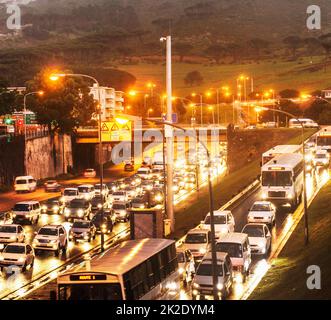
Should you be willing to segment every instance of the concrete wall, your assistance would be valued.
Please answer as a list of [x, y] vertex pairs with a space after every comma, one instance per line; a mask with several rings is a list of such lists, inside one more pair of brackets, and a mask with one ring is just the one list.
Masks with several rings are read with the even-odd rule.
[[[67, 135], [63, 136], [55, 135], [53, 138], [49, 136], [40, 138], [31, 139], [27, 141], [26, 145], [25, 160], [26, 170], [27, 174], [31, 175], [37, 179], [41, 179], [50, 177], [54, 177], [63, 173], [67, 173], [68, 166], [73, 166], [71, 137]], [[64, 160], [62, 159], [64, 154]]]
[[258, 159], [261, 159], [263, 153], [277, 145], [286, 144], [291, 139], [301, 134], [301, 130], [287, 129], [260, 129], [258, 130], [252, 130], [236, 131], [228, 130], [228, 160], [229, 172], [235, 171], [247, 164]]

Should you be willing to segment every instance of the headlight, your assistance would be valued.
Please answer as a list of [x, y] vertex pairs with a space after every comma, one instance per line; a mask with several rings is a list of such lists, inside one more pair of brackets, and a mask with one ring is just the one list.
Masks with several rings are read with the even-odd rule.
[[37, 238], [36, 240], [35, 238], [33, 241], [33, 244], [37, 244], [38, 242]]
[[84, 215], [84, 211], [81, 209], [80, 208], [77, 212], [78, 216], [82, 217]]
[[179, 268], [178, 270], [179, 274], [183, 274], [184, 273], [184, 269], [183, 268]]
[[201, 254], [205, 254], [206, 253], [206, 249], [204, 248], [200, 248], [199, 251]]
[[65, 197], [61, 197], [60, 200], [61, 202], [65, 202]]
[[58, 212], [59, 210], [59, 206], [54, 206], [53, 209], [54, 212]]
[[161, 202], [163, 199], [164, 198], [160, 195], [157, 195], [155, 198], [155, 199], [157, 202]]
[[57, 243], [57, 239], [53, 240], [52, 240], [49, 242], [53, 244]]
[[47, 206], [45, 205], [42, 206], [42, 211], [47, 211]]
[[258, 244], [259, 248], [264, 248], [265, 246], [266, 245], [262, 242], [261, 242]]
[[288, 194], [287, 197], [287, 199], [292, 199], [293, 198], [292, 194]]
[[22, 263], [26, 260], [22, 257], [20, 257], [18, 260], [19, 263]]
[[197, 289], [201, 287], [200, 286], [198, 283], [194, 283], [193, 286], [193, 287]]
[[102, 208], [102, 204], [100, 203], [96, 206], [100, 209]]
[[220, 292], [223, 288], [223, 284], [222, 283], [218, 283], [217, 286], [217, 290], [220, 290]]
[[3, 261], [4, 259], [4, 257], [2, 256], [0, 256], [0, 261]]
[[306, 167], [306, 171], [307, 169], [308, 171], [312, 169], [311, 165], [307, 165]]
[[16, 240], [16, 236], [11, 236], [10, 239], [12, 240]]
[[69, 208], [65, 208], [65, 214], [70, 214], [70, 212], [71, 212]]
[[261, 196], [263, 200], [264, 199], [267, 199], [267, 195], [264, 191]]
[[89, 195], [84, 195], [84, 197], [87, 201], [89, 199]]

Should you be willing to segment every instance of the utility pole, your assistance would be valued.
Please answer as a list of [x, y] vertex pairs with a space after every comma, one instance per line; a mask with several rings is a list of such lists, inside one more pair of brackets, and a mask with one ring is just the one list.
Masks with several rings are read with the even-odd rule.
[[[167, 217], [171, 222], [171, 232], [175, 232], [175, 222], [173, 200], [173, 127], [165, 125], [164, 129], [166, 141], [166, 145], [167, 159], [166, 157], [167, 165], [167, 180], [166, 178], [167, 186], [167, 193], [166, 197], [167, 209]], [[171, 36], [167, 36], [166, 38], [161, 38], [161, 42], [166, 41], [166, 80], [167, 102], [167, 111], [166, 118], [168, 123], [172, 123], [172, 49]]]

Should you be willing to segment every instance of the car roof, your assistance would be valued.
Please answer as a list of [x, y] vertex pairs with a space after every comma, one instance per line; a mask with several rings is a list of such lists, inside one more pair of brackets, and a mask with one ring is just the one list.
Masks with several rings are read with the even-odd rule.
[[93, 185], [89, 184], [81, 184], [83, 185], [80, 185], [76, 188], [83, 187], [95, 187]]
[[186, 234], [195, 234], [204, 233], [208, 233], [211, 231], [207, 229], [203, 229], [197, 228], [196, 229], [192, 229]]
[[65, 188], [64, 191], [67, 190], [75, 190], [75, 191], [79, 189], [76, 187], [68, 187], [70, 188]]
[[269, 205], [272, 203], [268, 201], [256, 201], [256, 203], [255, 201], [253, 205]]
[[250, 224], [246, 224], [243, 229], [248, 226], [256, 226], [263, 227], [267, 225], [263, 223], [248, 223]]
[[31, 176], [19, 176], [15, 178], [15, 180], [18, 179], [35, 179]]
[[51, 225], [46, 225], [41, 227], [40, 229], [43, 228], [50, 228], [51, 229], [63, 227], [62, 225], [53, 225], [49, 224]]
[[[219, 260], [223, 262], [224, 262], [226, 258], [228, 255], [228, 253], [224, 252], [216, 252], [217, 260]], [[202, 261], [203, 264], [207, 259], [207, 261], [211, 261], [212, 259], [212, 253], [210, 252], [208, 252], [204, 257]]]
[[0, 227], [9, 226], [13, 227], [17, 227], [21, 225], [15, 224], [2, 224]]
[[15, 246], [13, 245], [18, 246], [25, 246], [30, 245], [28, 243], [24, 243], [23, 241], [23, 243], [15, 242], [13, 243], [8, 243], [6, 246], [6, 247], [11, 246]]
[[21, 201], [23, 202], [19, 202], [15, 204], [28, 204], [29, 205], [33, 204], [37, 204], [40, 202], [38, 201]]
[[233, 233], [229, 233], [222, 236], [221, 237], [217, 242], [225, 242], [240, 243], [240, 244], [245, 241], [246, 241], [247, 237], [248, 237], [247, 234], [235, 232]]
[[[231, 214], [231, 211], [229, 210], [226, 210], [222, 211], [214, 211], [214, 216], [219, 216], [224, 215]], [[210, 213], [208, 213], [207, 216], [210, 216]]]

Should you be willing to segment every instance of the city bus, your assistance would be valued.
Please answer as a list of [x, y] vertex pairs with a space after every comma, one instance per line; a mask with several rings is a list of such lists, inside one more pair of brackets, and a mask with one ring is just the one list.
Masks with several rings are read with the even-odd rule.
[[268, 200], [277, 205], [289, 206], [293, 209], [299, 204], [302, 198], [303, 188], [303, 180], [304, 160], [302, 154], [285, 154], [276, 157], [263, 166], [261, 172], [262, 196], [262, 200]]
[[331, 150], [331, 128], [330, 126], [325, 128], [318, 133], [317, 134], [317, 140], [316, 138], [317, 147], [318, 149], [327, 150], [330, 154]]
[[123, 242], [116, 247], [95, 258], [90, 261], [90, 266], [83, 270], [80, 267], [76, 270], [59, 275], [57, 281], [57, 300], [153, 300], [157, 299], [168, 300], [175, 299], [179, 293], [180, 287], [180, 278], [175, 243], [173, 240], [161, 239], [143, 239], [141, 240], [131, 240]]
[[272, 148], [266, 152], [262, 154], [262, 165], [264, 165], [276, 157], [285, 154], [302, 154], [302, 145], [279, 145]]

